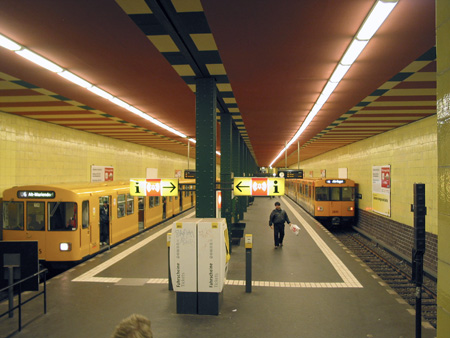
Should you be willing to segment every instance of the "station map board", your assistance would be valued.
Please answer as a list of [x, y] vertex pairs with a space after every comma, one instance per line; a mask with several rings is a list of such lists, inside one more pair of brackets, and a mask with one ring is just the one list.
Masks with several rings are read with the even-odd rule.
[[266, 177], [234, 177], [234, 196], [280, 196], [285, 194], [285, 178], [274, 177], [270, 178]]
[[130, 179], [130, 194], [133, 196], [178, 196], [178, 179]]

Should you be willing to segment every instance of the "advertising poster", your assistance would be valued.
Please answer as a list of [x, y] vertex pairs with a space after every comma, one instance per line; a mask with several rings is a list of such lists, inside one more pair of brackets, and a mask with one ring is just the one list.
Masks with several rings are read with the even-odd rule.
[[372, 175], [372, 208], [374, 212], [387, 216], [391, 216], [390, 196], [391, 180], [390, 165], [386, 165], [382, 166], [373, 166]]
[[98, 166], [92, 165], [91, 168], [91, 182], [96, 182], [113, 181], [114, 173], [114, 168], [110, 166]]

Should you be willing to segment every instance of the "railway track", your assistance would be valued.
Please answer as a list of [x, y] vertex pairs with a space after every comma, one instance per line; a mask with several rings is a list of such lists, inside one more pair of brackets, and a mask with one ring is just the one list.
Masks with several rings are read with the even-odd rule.
[[[416, 286], [414, 282], [411, 282], [411, 269], [410, 265], [380, 247], [375, 243], [367, 239], [356, 232], [351, 230], [336, 230], [332, 232], [341, 242], [367, 265], [396, 292], [400, 296], [414, 308], [416, 299]], [[435, 328], [437, 320], [436, 282], [424, 276], [422, 291], [422, 317], [427, 321]]]

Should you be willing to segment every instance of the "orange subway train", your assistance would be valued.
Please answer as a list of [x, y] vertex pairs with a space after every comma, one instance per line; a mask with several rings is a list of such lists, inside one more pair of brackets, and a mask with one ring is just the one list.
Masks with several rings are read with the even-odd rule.
[[179, 180], [179, 191], [178, 196], [168, 197], [138, 197], [130, 195], [130, 181], [92, 183], [18, 186], [5, 190], [3, 194], [3, 240], [8, 241], [38, 241], [39, 258], [41, 262], [53, 263], [62, 262], [79, 262], [97, 253], [101, 250], [122, 241], [194, 206], [195, 202], [195, 180]]
[[349, 224], [353, 224], [355, 217], [355, 192], [356, 186], [354, 181], [349, 179], [309, 178], [311, 179], [298, 179], [286, 180], [286, 194], [306, 210], [311, 215], [326, 225], [339, 226]]

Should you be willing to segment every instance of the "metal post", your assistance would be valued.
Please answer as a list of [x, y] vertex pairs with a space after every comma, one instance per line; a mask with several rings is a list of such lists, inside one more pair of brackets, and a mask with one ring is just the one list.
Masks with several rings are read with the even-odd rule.
[[300, 168], [300, 145], [298, 140], [298, 171]]
[[187, 163], [187, 168], [189, 171], [190, 159], [190, 142], [188, 137], [188, 148]]
[[250, 234], [246, 234], [245, 237], [246, 258], [246, 293], [251, 293], [252, 291], [252, 235]]
[[14, 313], [13, 312], [13, 290], [14, 288], [10, 286], [14, 284], [14, 280], [13, 271], [14, 267], [12, 266], [6, 266], [8, 269], [8, 285], [11, 287], [8, 289], [9, 307], [9, 318], [13, 318]]
[[287, 141], [285, 141], [285, 166], [286, 170], [288, 168], [287, 165]]

